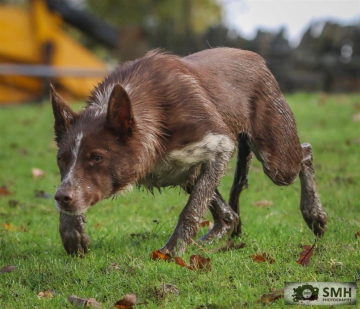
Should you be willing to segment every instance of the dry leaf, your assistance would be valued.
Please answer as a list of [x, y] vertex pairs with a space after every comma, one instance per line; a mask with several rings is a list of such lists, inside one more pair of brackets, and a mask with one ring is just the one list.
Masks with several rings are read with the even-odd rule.
[[17, 267], [18, 266], [8, 265], [4, 267], [0, 270], [0, 274], [6, 273], [10, 273], [14, 271]]
[[241, 249], [245, 247], [246, 245], [246, 244], [241, 242], [237, 244], [235, 244], [233, 240], [231, 240], [231, 239], [227, 241], [225, 245], [219, 248], [211, 250], [211, 252], [224, 252], [232, 250]]
[[360, 237], [360, 232], [359, 230], [356, 234], [355, 232], [355, 237], [356, 239]]
[[94, 228], [99, 228], [104, 226], [100, 223], [98, 221], [95, 225], [94, 223]]
[[258, 201], [254, 203], [254, 206], [258, 207], [262, 207], [271, 206], [273, 205], [273, 202], [272, 201], [262, 200], [260, 201]]
[[53, 298], [55, 295], [55, 291], [53, 290], [45, 290], [47, 291], [43, 291], [39, 292], [37, 296], [39, 299], [44, 298]]
[[183, 267], [185, 267], [190, 269], [192, 268], [188, 265], [187, 264], [181, 257], [176, 257], [174, 258], [175, 264], [182, 266]]
[[118, 301], [114, 304], [115, 307], [119, 309], [133, 309], [133, 306], [136, 304], [137, 298], [136, 294], [126, 294], [124, 298]]
[[108, 267], [108, 271], [121, 270], [121, 267], [116, 263], [115, 262], [111, 263]]
[[211, 221], [207, 220], [206, 221], [202, 221], [200, 224], [201, 227], [203, 227], [207, 226], [209, 230], [212, 229], [213, 225], [213, 223]]
[[9, 200], [8, 203], [8, 205], [12, 207], [16, 207], [19, 203], [19, 201], [15, 200]]
[[358, 113], [354, 115], [352, 119], [353, 119], [354, 122], [360, 122], [360, 113]]
[[156, 296], [159, 298], [164, 298], [168, 295], [179, 295], [180, 293], [180, 292], [177, 286], [171, 284], [163, 283], [156, 288]]
[[268, 261], [271, 264], [275, 263], [275, 260], [270, 257], [268, 253], [265, 252], [261, 254], [254, 254], [250, 256], [249, 257], [253, 259], [253, 262], [264, 262]]
[[160, 259], [166, 261], [170, 261], [171, 259], [171, 255], [169, 254], [165, 254], [161, 252], [156, 250], [157, 251], [153, 251], [151, 255], [150, 253], [150, 257], [154, 260], [156, 260]]
[[265, 305], [269, 305], [275, 301], [279, 299], [284, 297], [284, 289], [280, 289], [282, 290], [277, 290], [272, 292], [269, 294], [263, 294], [259, 300], [257, 302], [262, 304]]
[[75, 295], [72, 295], [68, 297], [69, 302], [76, 307], [87, 308], [85, 307], [92, 308], [102, 308], [102, 305], [99, 303], [93, 298], [80, 298]]
[[206, 258], [200, 255], [192, 255], [190, 258], [190, 266], [192, 269], [193, 270], [211, 270], [211, 262], [210, 258]]
[[14, 227], [12, 223], [3, 223], [1, 224], [4, 229], [8, 231], [13, 231], [14, 229]]
[[9, 191], [7, 186], [5, 185], [4, 185], [0, 187], [0, 195], [11, 195], [10, 191]]
[[310, 260], [313, 254], [316, 242], [312, 245], [314, 246], [306, 245], [304, 245], [303, 248], [304, 249], [301, 253], [298, 261], [296, 262], [299, 264], [303, 266], [309, 266], [310, 264]]
[[39, 178], [45, 176], [45, 172], [43, 170], [36, 168], [32, 168], [32, 174], [33, 178]]
[[179, 257], [175, 257], [174, 260], [176, 264], [187, 268], [191, 270], [204, 270], [208, 271], [211, 270], [211, 262], [210, 258], [206, 258], [200, 255], [192, 255], [190, 258], [190, 265], [187, 264], [183, 259]]

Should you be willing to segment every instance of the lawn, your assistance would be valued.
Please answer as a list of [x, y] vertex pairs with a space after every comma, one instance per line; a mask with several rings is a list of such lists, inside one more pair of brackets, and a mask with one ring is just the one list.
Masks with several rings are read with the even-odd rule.
[[[243, 249], [213, 253], [207, 250], [221, 246], [221, 242], [208, 245], [205, 250], [191, 244], [183, 257], [187, 262], [192, 254], [200, 254], [211, 259], [212, 270], [207, 272], [193, 271], [172, 263], [150, 260], [149, 254], [163, 245], [174, 229], [179, 214], [186, 201], [186, 195], [178, 189], [170, 189], [154, 195], [140, 189], [114, 200], [106, 200], [93, 207], [87, 214], [87, 230], [92, 240], [91, 252], [84, 259], [67, 256], [62, 246], [58, 231], [59, 216], [52, 197], [59, 182], [59, 175], [55, 160], [56, 152], [52, 130], [53, 120], [49, 102], [37, 105], [0, 108], [0, 186], [6, 185], [11, 195], [0, 195], [0, 268], [10, 264], [18, 267], [13, 272], [0, 274], [0, 308], [74, 308], [66, 298], [73, 293], [79, 297], [94, 298], [106, 308], [112, 308], [114, 303], [128, 293], [136, 293], [139, 301], [148, 303], [135, 308], [253, 308], [261, 305], [256, 302], [262, 295], [284, 287], [284, 282], [311, 281], [325, 281], [360, 282], [360, 239], [354, 236], [360, 229], [360, 136], [359, 123], [354, 116], [360, 113], [360, 95], [333, 95], [300, 93], [286, 96], [296, 117], [301, 141], [312, 143], [318, 188], [324, 206], [329, 215], [328, 230], [324, 238], [318, 241], [309, 268], [296, 263], [304, 245], [313, 245], [314, 237], [303, 220], [299, 209], [300, 197], [299, 179], [290, 187], [277, 187], [265, 176], [259, 163], [254, 159], [249, 172], [249, 188], [242, 193], [241, 204], [244, 236], [237, 240], [247, 244]], [[234, 165], [232, 161], [219, 189], [227, 199], [233, 178]], [[276, 263], [256, 263], [248, 256], [267, 252]], [[157, 288], [164, 283], [176, 285], [179, 293], [158, 293]], [[56, 293], [52, 299], [38, 299], [38, 292], [53, 289]], [[31, 168], [38, 168], [46, 172], [43, 178], [33, 179]], [[284, 307], [284, 300], [280, 299], [264, 307], [280, 308]], [[262, 200], [271, 201], [272, 205], [256, 207], [255, 203]], [[36, 197], [37, 191], [44, 191], [43, 197]], [[207, 232], [206, 226], [199, 233], [198, 237]], [[108, 267], [115, 262], [118, 267]], [[208, 212], [205, 219], [211, 219]]]

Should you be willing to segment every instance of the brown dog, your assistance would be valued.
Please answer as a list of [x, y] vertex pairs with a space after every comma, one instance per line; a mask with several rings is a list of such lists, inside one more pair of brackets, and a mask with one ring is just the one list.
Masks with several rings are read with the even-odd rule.
[[[247, 184], [247, 178], [252, 152], [262, 162], [264, 171], [276, 185], [290, 185], [299, 174], [301, 181], [301, 211], [306, 222], [316, 235], [321, 236], [326, 229], [327, 216], [324, 211], [316, 190], [310, 143], [300, 145], [294, 117], [280, 90], [276, 81], [261, 57], [252, 52], [228, 48], [214, 48], [182, 58], [158, 51], [149, 52], [144, 58], [122, 64], [93, 90], [86, 109], [78, 114], [73, 111], [51, 87], [51, 98], [55, 119], [55, 131], [58, 148], [58, 161], [62, 182], [55, 195], [56, 205], [60, 211], [60, 232], [64, 246], [68, 253], [86, 252], [89, 245], [89, 238], [85, 233], [83, 212], [99, 201], [126, 190], [134, 184], [150, 189], [171, 186], [180, 186], [190, 194], [188, 202], [180, 215], [177, 227], [167, 243], [161, 250], [165, 253], [172, 253], [176, 250], [183, 251], [190, 238], [196, 235], [200, 221], [207, 207], [211, 210], [215, 225], [203, 239], [208, 240], [229, 234], [238, 235], [242, 232], [239, 211], [239, 196]], [[217, 189], [226, 167], [236, 149], [238, 150], [236, 171], [228, 205], [224, 200]]]

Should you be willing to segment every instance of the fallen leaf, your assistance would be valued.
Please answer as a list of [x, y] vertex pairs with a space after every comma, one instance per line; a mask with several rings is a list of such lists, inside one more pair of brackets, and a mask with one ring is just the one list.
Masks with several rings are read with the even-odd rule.
[[69, 302], [76, 307], [80, 307], [82, 308], [86, 307], [93, 308], [102, 308], [102, 305], [99, 303], [93, 298], [80, 298], [75, 295], [72, 295], [68, 297]]
[[236, 244], [235, 244], [233, 240], [228, 240], [226, 244], [223, 246], [219, 248], [211, 250], [211, 252], [224, 252], [232, 250], [241, 249], [245, 247], [246, 245], [246, 244], [241, 242]]
[[275, 263], [275, 260], [270, 257], [268, 253], [265, 252], [261, 254], [254, 254], [250, 256], [249, 257], [253, 259], [253, 262], [264, 262], [268, 261], [271, 264]]
[[187, 264], [182, 258], [178, 257], [176, 257], [174, 258], [175, 264], [185, 267], [191, 270], [211, 270], [211, 262], [210, 258], [206, 258], [201, 256], [202, 255], [192, 255], [190, 258], [190, 265]]
[[133, 309], [133, 306], [136, 304], [137, 298], [136, 294], [126, 294], [124, 298], [118, 301], [114, 304], [115, 307], [119, 309]]
[[94, 228], [99, 228], [104, 226], [100, 223], [98, 221], [95, 225], [94, 223]]
[[164, 298], [168, 295], [179, 295], [180, 293], [178, 287], [172, 284], [165, 283], [161, 283], [156, 289], [156, 296], [159, 298]]
[[303, 266], [309, 266], [310, 264], [310, 260], [313, 254], [316, 242], [311, 246], [309, 245], [304, 245], [303, 248], [304, 249], [301, 253], [298, 261], [296, 262], [299, 264]]
[[115, 262], [111, 263], [108, 267], [108, 271], [121, 270], [121, 267], [116, 263]]
[[355, 237], [356, 239], [360, 237], [360, 232], [359, 230], [356, 234], [355, 232]]
[[273, 202], [272, 201], [262, 200], [260, 201], [258, 201], [254, 203], [254, 206], [258, 207], [262, 207], [271, 206], [273, 205]]
[[55, 291], [53, 290], [45, 290], [47, 291], [43, 291], [39, 292], [37, 296], [39, 299], [44, 298], [53, 298], [55, 295]]
[[35, 190], [35, 198], [46, 198], [44, 199], [52, 198], [52, 195], [47, 193], [43, 190]]
[[190, 266], [192, 269], [193, 270], [211, 270], [211, 262], [210, 258], [206, 258], [200, 255], [192, 255], [190, 258]]
[[181, 257], [176, 257], [174, 258], [175, 264], [182, 266], [183, 267], [185, 267], [190, 269], [192, 268], [188, 265], [187, 264]]
[[353, 119], [354, 122], [360, 122], [360, 113], [358, 113], [354, 115], [352, 119]]
[[156, 260], [160, 259], [166, 261], [170, 261], [171, 259], [171, 255], [169, 254], [165, 254], [161, 252], [156, 250], [157, 251], [153, 251], [151, 255], [150, 253], [150, 257], [154, 260]]
[[14, 271], [17, 267], [18, 266], [8, 265], [4, 267], [0, 270], [0, 274], [6, 273], [10, 273]]
[[14, 227], [12, 223], [3, 223], [1, 224], [4, 229], [9, 231], [13, 231], [14, 229]]
[[9, 191], [7, 186], [5, 185], [4, 185], [0, 187], [0, 195], [11, 195], [10, 191]]
[[32, 168], [32, 174], [33, 178], [39, 178], [45, 176], [45, 172], [43, 170], [36, 168]]
[[8, 205], [12, 207], [16, 207], [19, 203], [19, 201], [15, 200], [9, 200], [8, 203]]
[[202, 221], [200, 224], [201, 227], [205, 227], [207, 226], [209, 230], [213, 228], [213, 223], [211, 221], [207, 220], [206, 221]]
[[263, 294], [257, 302], [262, 304], [264, 305], [268, 305], [279, 299], [284, 297], [284, 289], [282, 289], [274, 291], [269, 294]]
[[19, 154], [23, 155], [27, 155], [28, 153], [27, 149], [25, 148], [21, 148], [18, 150]]

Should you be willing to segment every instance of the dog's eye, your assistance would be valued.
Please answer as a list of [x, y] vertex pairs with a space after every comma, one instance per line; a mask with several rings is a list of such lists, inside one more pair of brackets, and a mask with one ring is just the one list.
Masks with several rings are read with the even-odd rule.
[[64, 162], [64, 158], [61, 156], [60, 156], [57, 158], [58, 162]]
[[96, 162], [101, 162], [103, 158], [101, 157], [103, 156], [99, 156], [97, 155], [93, 157], [93, 160]]

